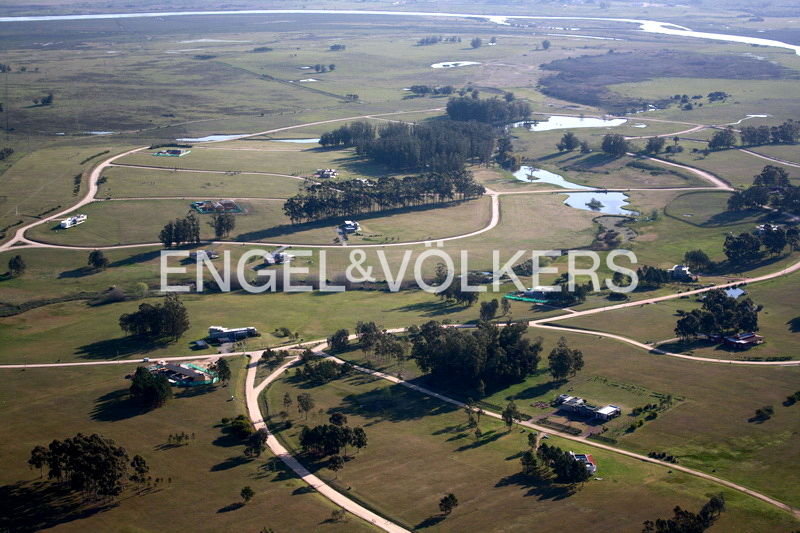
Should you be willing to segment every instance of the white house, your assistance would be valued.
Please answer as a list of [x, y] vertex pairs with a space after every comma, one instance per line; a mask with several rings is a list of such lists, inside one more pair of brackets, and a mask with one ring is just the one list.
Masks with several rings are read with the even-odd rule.
[[78, 214], [61, 221], [59, 228], [66, 229], [82, 223], [86, 221], [88, 217], [84, 214]]
[[211, 326], [209, 329], [209, 338], [216, 340], [227, 340], [232, 341], [254, 336], [260, 335], [255, 327], [228, 328], [219, 326]]

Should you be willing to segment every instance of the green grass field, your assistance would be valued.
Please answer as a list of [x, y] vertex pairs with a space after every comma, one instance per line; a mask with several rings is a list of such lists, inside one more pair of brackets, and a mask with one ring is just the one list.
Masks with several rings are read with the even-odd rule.
[[[256, 530], [267, 527], [280, 531], [301, 529], [319, 531], [367, 531], [372, 529], [354, 517], [342, 524], [326, 522], [335, 507], [322, 497], [305, 490], [305, 484], [289, 473], [271, 472], [264, 467], [270, 453], [253, 460], [244, 459], [242, 445], [221, 431], [219, 419], [246, 413], [240, 396], [244, 385], [244, 359], [231, 359], [233, 378], [229, 386], [206, 390], [175, 389], [176, 396], [165, 407], [142, 414], [127, 399], [128, 381], [123, 377], [135, 368], [130, 365], [109, 368], [3, 370], [7, 385], [0, 394], [0, 404], [7, 416], [6, 431], [13, 439], [4, 440], [4, 467], [0, 479], [0, 490], [4, 495], [3, 518], [30, 523], [35, 530], [55, 526], [64, 531], [157, 531], [176, 520], [176, 513], [180, 514], [181, 526], [198, 531], [217, 531], [221, 528]], [[33, 446], [74, 435], [78, 432], [102, 434], [127, 449], [130, 455], [141, 454], [149, 464], [152, 477], [162, 477], [166, 480], [157, 490], [141, 495], [125, 493], [119, 503], [99, 512], [82, 513], [94, 506], [79, 499], [60, 499], [26, 463]], [[168, 435], [181, 432], [195, 436], [187, 446], [174, 448], [166, 445]], [[233, 504], [240, 500], [239, 490], [249, 484], [257, 493], [249, 504], [237, 509]], [[15, 511], [21, 513], [13, 517], [6, 514]]]

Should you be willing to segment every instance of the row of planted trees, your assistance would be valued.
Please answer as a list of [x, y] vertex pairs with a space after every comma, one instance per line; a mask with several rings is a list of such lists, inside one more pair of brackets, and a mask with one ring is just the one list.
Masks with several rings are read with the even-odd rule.
[[410, 176], [401, 179], [383, 178], [376, 180], [350, 180], [333, 183], [315, 183], [307, 186], [303, 192], [287, 200], [284, 204], [284, 212], [293, 224], [335, 217], [345, 217], [392, 209], [413, 207], [474, 199], [484, 194], [485, 189], [475, 181], [469, 172], [462, 170]]

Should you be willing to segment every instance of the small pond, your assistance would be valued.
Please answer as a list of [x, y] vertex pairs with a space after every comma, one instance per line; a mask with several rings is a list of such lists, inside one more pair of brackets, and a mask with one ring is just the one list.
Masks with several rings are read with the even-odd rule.
[[511, 124], [510, 127], [524, 127], [530, 131], [547, 131], [559, 129], [585, 128], [606, 127], [614, 127], [619, 126], [627, 122], [627, 119], [618, 118], [616, 119], [607, 119], [587, 117], [563, 116], [551, 116], [547, 119], [536, 121], [522, 121]]
[[[577, 209], [591, 211], [599, 213], [615, 215], [637, 215], [638, 213], [625, 207], [629, 204], [629, 200], [626, 194], [621, 192], [594, 192], [584, 192], [564, 193], [568, 196], [564, 204]], [[602, 206], [592, 207], [588, 205], [592, 200], [596, 200], [602, 204]]]
[[449, 68], [453, 68], [466, 66], [477, 65], [481, 64], [480, 62], [470, 61], [451, 61], [445, 62], [435, 63], [429, 66], [434, 69]]

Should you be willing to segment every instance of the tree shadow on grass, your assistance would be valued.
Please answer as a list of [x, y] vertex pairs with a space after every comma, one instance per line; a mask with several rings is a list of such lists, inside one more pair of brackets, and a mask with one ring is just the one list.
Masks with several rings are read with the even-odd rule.
[[80, 278], [88, 276], [96, 272], [97, 271], [87, 266], [84, 266], [71, 270], [59, 272], [58, 279], [74, 278]]
[[560, 381], [548, 381], [543, 383], [537, 384], [527, 388], [514, 395], [514, 399], [527, 400], [527, 399], [538, 398], [545, 395], [558, 388], [564, 383]]
[[796, 333], [800, 332], [800, 316], [799, 316], [790, 320], [786, 323], [789, 327], [790, 331]]
[[440, 514], [436, 514], [438, 515], [433, 515], [427, 518], [416, 525], [414, 529], [417, 530], [436, 526], [446, 518], [446, 515]]
[[516, 485], [527, 490], [524, 496], [536, 496], [540, 500], [551, 500], [556, 501], [568, 498], [577, 493], [577, 487], [573, 485], [562, 485], [536, 479], [519, 472], [500, 479], [494, 487], [502, 487]]
[[94, 408], [91, 414], [93, 420], [104, 422], [111, 422], [123, 420], [134, 417], [145, 412], [137, 405], [133, 401], [130, 397], [128, 389], [121, 389], [103, 395], [96, 399]]
[[221, 508], [217, 510], [217, 513], [224, 513], [237, 510], [243, 507], [244, 507], [245, 504], [241, 502], [235, 502]]
[[115, 359], [135, 354], [148, 352], [164, 346], [166, 344], [158, 344], [134, 337], [121, 337], [113, 339], [108, 339], [80, 346], [75, 353], [83, 359]]
[[468, 444], [463, 445], [459, 447], [454, 450], [460, 452], [478, 448], [491, 443], [497, 440], [502, 437], [505, 433], [494, 431], [490, 431], [483, 434], [481, 438], [472, 442]]
[[394, 308], [389, 311], [409, 312], [426, 317], [433, 317], [455, 313], [464, 310], [465, 306], [458, 304], [439, 301], [431, 301], [427, 302], [420, 302]]
[[30, 532], [43, 530], [65, 523], [86, 518], [98, 513], [106, 511], [116, 506], [116, 502], [92, 504], [80, 494], [72, 492], [57, 484], [42, 481], [20, 482], [0, 486], [0, 531], [17, 532]]
[[185, 387], [179, 390], [175, 394], [175, 398], [192, 398], [205, 395], [216, 391], [217, 387], [213, 385], [199, 385], [197, 386], [189, 387]]
[[368, 419], [377, 418], [395, 422], [399, 421], [416, 420], [424, 417], [447, 413], [455, 411], [458, 407], [409, 389], [401, 385], [397, 384], [389, 387], [374, 390], [359, 394], [349, 395], [343, 398], [344, 407], [341, 411], [345, 414], [355, 414]]
[[115, 267], [126, 266], [151, 261], [160, 257], [161, 250], [153, 250], [155, 251], [141, 252], [133, 255], [113, 262], [108, 265], [111, 267]]
[[240, 455], [231, 457], [222, 462], [212, 466], [210, 470], [213, 472], [229, 470], [248, 463], [252, 461], [252, 459], [245, 457]]

